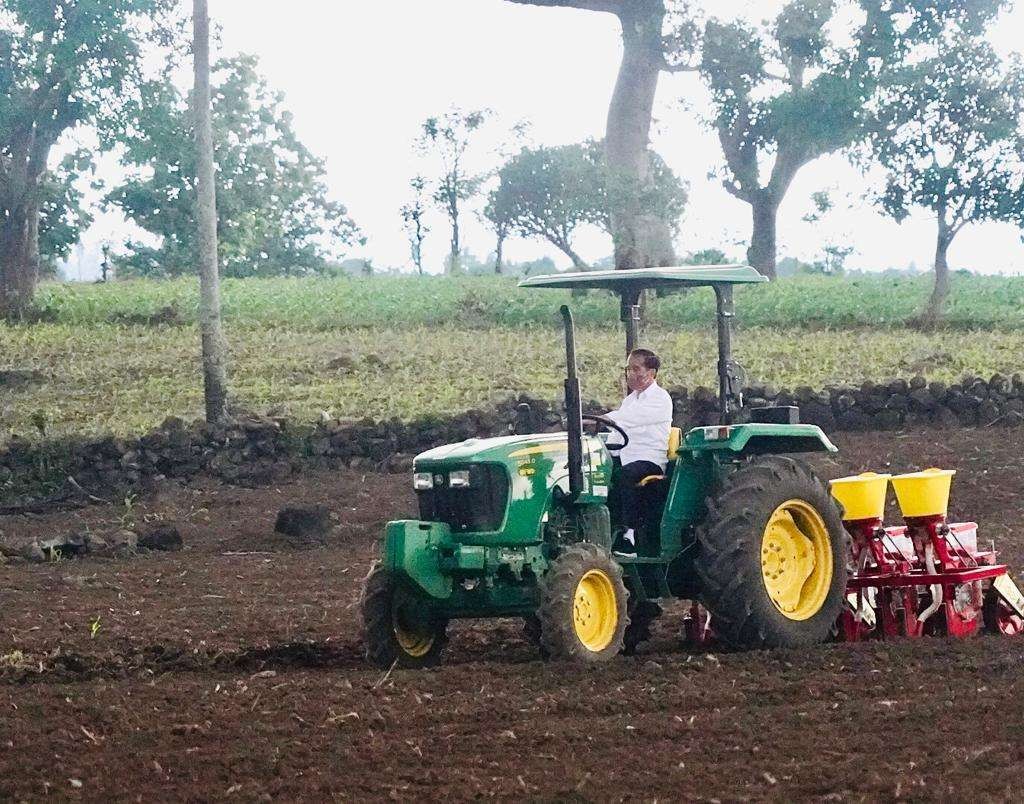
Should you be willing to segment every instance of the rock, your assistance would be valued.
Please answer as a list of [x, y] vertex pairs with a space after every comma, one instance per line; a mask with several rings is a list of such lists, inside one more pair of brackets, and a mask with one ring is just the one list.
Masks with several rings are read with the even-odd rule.
[[980, 400], [987, 398], [990, 394], [990, 390], [988, 384], [979, 378], [968, 385], [965, 383], [965, 392]]
[[695, 389], [692, 397], [692, 401], [695, 406], [708, 406], [717, 404], [717, 393], [704, 386], [700, 386]]
[[910, 405], [910, 400], [905, 394], [892, 394], [887, 400], [885, 404], [885, 409], [903, 412], [909, 409]]
[[934, 426], [945, 429], [959, 427], [960, 421], [956, 413], [949, 408], [941, 405], [935, 408], [931, 413], [931, 421]]
[[110, 549], [120, 553], [130, 554], [136, 552], [138, 545], [138, 535], [133, 531], [127, 529], [123, 529], [114, 533], [108, 540]]
[[909, 390], [909, 385], [907, 381], [903, 379], [894, 379], [888, 383], [887, 389], [890, 394], [895, 395], [905, 395]]
[[287, 537], [294, 546], [307, 546], [325, 543], [328, 534], [332, 526], [329, 509], [325, 506], [315, 505], [313, 506], [286, 506], [279, 510], [275, 524], [275, 532]]
[[0, 556], [10, 558], [17, 558], [37, 563], [45, 562], [46, 556], [35, 539], [18, 539], [11, 537], [1, 537], [0, 542]]
[[1001, 421], [1001, 424], [1011, 427], [1018, 427], [1024, 424], [1024, 413], [1014, 410], [1005, 412]]
[[856, 406], [857, 401], [854, 395], [850, 393], [842, 393], [836, 399], [836, 406], [840, 412], [844, 412], [852, 410]]
[[388, 458], [387, 463], [387, 468], [390, 473], [400, 473], [411, 472], [413, 465], [414, 455], [403, 453], [396, 453]]
[[910, 391], [909, 398], [913, 406], [921, 410], [927, 411], [933, 409], [937, 402], [928, 389], [922, 387]]
[[928, 384], [924, 377], [920, 375], [915, 375], [909, 382], [909, 387], [911, 391], [921, 390], [926, 388]]
[[996, 373], [990, 379], [988, 385], [991, 392], [1006, 395], [1012, 391], [1012, 382], [1002, 374]]
[[832, 431], [836, 429], [836, 421], [829, 406], [813, 401], [800, 406], [800, 419], [801, 423], [812, 424], [816, 425], [826, 432]]
[[957, 410], [957, 417], [961, 425], [967, 427], [971, 427], [978, 424], [978, 417], [976, 411], [972, 409]]
[[951, 391], [947, 396], [945, 404], [959, 416], [968, 413], [974, 414], [978, 404], [978, 400], [971, 396], [961, 393], [955, 393]]
[[791, 393], [788, 389], [784, 388], [777, 393], [775, 400], [777, 406], [797, 406], [797, 401], [795, 395]]
[[63, 537], [51, 537], [37, 542], [39, 548], [48, 560], [55, 560], [80, 556], [89, 552], [86, 535], [75, 533], [71, 533]]
[[174, 551], [181, 550], [183, 546], [183, 540], [180, 532], [174, 523], [160, 523], [147, 528], [138, 536], [137, 543], [138, 547], [149, 550], [166, 551]]
[[940, 401], [944, 399], [947, 393], [947, 388], [946, 384], [940, 381], [934, 381], [928, 384], [928, 391], [936, 401]]
[[978, 408], [978, 423], [982, 425], [987, 425], [995, 422], [1001, 417], [1002, 412], [998, 405], [989, 399], [985, 399], [980, 404]]

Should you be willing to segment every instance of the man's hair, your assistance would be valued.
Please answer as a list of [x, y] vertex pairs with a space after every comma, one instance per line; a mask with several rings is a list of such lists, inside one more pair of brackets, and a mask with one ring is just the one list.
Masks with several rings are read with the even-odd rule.
[[644, 348], [636, 348], [629, 353], [629, 358], [636, 357], [641, 359], [645, 368], [656, 371], [660, 369], [661, 362], [659, 357], [651, 350]]

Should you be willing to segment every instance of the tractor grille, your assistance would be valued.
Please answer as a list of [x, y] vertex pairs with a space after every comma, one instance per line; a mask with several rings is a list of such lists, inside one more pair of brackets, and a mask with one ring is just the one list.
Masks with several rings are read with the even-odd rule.
[[[448, 484], [448, 473], [452, 467], [434, 471], [434, 488], [417, 491], [421, 521], [446, 522], [453, 532], [490, 532], [499, 530], [503, 521], [509, 493], [509, 481], [506, 471], [499, 465], [478, 464], [469, 466], [470, 484], [468, 488], [450, 488]], [[438, 484], [439, 476], [443, 481]]]

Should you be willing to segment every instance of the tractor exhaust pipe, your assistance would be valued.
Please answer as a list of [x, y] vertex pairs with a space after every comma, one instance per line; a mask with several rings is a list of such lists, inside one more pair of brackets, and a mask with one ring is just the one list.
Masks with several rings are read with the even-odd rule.
[[583, 493], [582, 446], [583, 435], [581, 394], [576, 361], [573, 317], [567, 305], [562, 305], [560, 309], [565, 331], [567, 376], [564, 382], [564, 400], [567, 424], [569, 485], [570, 489], [569, 498], [574, 501]]

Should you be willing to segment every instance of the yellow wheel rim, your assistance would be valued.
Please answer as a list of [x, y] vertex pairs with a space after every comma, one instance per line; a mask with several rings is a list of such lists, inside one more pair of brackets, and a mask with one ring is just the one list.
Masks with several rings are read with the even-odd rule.
[[434, 644], [435, 636], [432, 630], [426, 624], [418, 623], [409, 616], [406, 607], [400, 599], [395, 599], [392, 608], [392, 623], [396, 640], [403, 651], [411, 657], [418, 658], [426, 655]]
[[601, 652], [612, 642], [618, 622], [618, 609], [615, 588], [610, 578], [603, 570], [591, 569], [585, 573], [576, 587], [573, 604], [573, 624], [576, 635], [585, 648], [593, 652]]
[[826, 600], [833, 576], [833, 563], [829, 532], [821, 515], [810, 503], [797, 499], [791, 499], [778, 506], [770, 517], [763, 533], [761, 553], [761, 565], [763, 582], [770, 598], [778, 610], [789, 619], [799, 621], [808, 619], [818, 612]]

